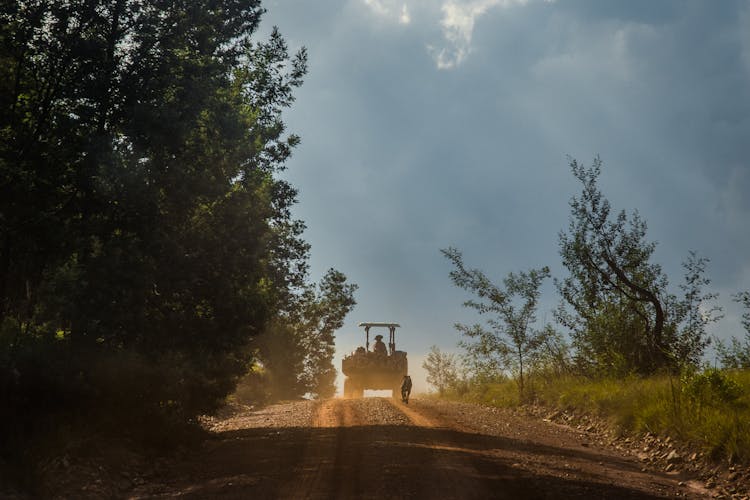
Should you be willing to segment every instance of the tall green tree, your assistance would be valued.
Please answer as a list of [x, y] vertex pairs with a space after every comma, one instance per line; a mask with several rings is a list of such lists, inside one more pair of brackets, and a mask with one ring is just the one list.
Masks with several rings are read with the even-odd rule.
[[345, 274], [330, 268], [317, 287], [310, 287], [302, 296], [302, 307], [297, 309], [296, 322], [300, 342], [305, 354], [303, 371], [301, 375], [306, 392], [318, 397], [332, 397], [336, 391], [335, 381], [338, 372], [332, 363], [335, 352], [335, 339], [334, 332], [342, 327], [346, 316], [356, 304], [354, 294], [358, 287], [354, 284], [348, 283]]
[[265, 378], [252, 377], [256, 384], [265, 385], [272, 399], [296, 398], [307, 394], [317, 397], [330, 397], [334, 395], [337, 371], [333, 364], [335, 349], [335, 332], [342, 327], [346, 316], [356, 304], [354, 293], [358, 288], [356, 284], [348, 283], [345, 274], [330, 268], [319, 283], [306, 286], [290, 305], [275, 318], [268, 329], [254, 343], [258, 353], [258, 360], [265, 370]]
[[684, 271], [684, 282], [678, 285], [683, 294], [682, 298], [670, 296], [668, 303], [668, 317], [676, 330], [675, 343], [672, 349], [673, 355], [680, 365], [694, 367], [699, 366], [704, 352], [711, 340], [707, 330], [708, 326], [723, 318], [723, 308], [714, 302], [718, 297], [718, 293], [708, 292], [704, 289], [710, 286], [711, 281], [706, 275], [707, 266], [710, 260], [699, 256], [693, 251], [689, 251], [688, 256], [682, 264]]
[[457, 382], [458, 378], [458, 363], [455, 354], [442, 352], [437, 346], [432, 345], [422, 365], [427, 373], [427, 383], [436, 388], [440, 396], [444, 395], [445, 391]]
[[721, 341], [718, 342], [717, 349], [718, 356], [722, 364], [725, 368], [736, 369], [750, 369], [750, 291], [737, 292], [732, 299], [742, 305], [744, 309], [741, 319], [741, 323], [745, 331], [744, 343], [735, 337], [732, 337], [728, 346]]
[[656, 244], [646, 239], [647, 224], [636, 211], [628, 215], [624, 210], [614, 215], [609, 202], [597, 186], [602, 164], [598, 157], [589, 168], [572, 159], [570, 163], [572, 173], [581, 182], [582, 192], [570, 201], [571, 212], [569, 230], [559, 234], [561, 257], [570, 275], [555, 282], [565, 304], [573, 308], [568, 312], [563, 305], [557, 312], [557, 320], [571, 329], [579, 367], [587, 371], [623, 374], [633, 372], [648, 374], [662, 369], [675, 370], [685, 363], [697, 363], [707, 344], [706, 324], [719, 318], [720, 309], [711, 308], [708, 315], [701, 311], [705, 302], [714, 299], [716, 295], [703, 293], [703, 288], [710, 283], [704, 275], [707, 260], [691, 254], [685, 264], [686, 282], [682, 288], [686, 296], [681, 300], [668, 292], [668, 278], [652, 260]]
[[457, 330], [471, 340], [466, 343], [469, 353], [478, 354], [481, 360], [497, 360], [513, 372], [517, 379], [521, 398], [525, 397], [524, 391], [525, 375], [528, 370], [529, 360], [534, 358], [538, 351], [544, 344], [550, 330], [545, 328], [539, 329], [535, 327], [537, 306], [543, 281], [551, 275], [548, 267], [515, 273], [511, 272], [503, 280], [503, 287], [493, 284], [481, 270], [465, 268], [461, 252], [454, 248], [449, 248], [441, 252], [455, 265], [450, 274], [451, 279], [455, 285], [476, 295], [478, 299], [466, 301], [464, 305], [475, 310], [481, 315], [491, 315], [484, 326], [478, 324], [471, 326], [456, 324]]
[[162, 409], [166, 399], [176, 410], [189, 415], [216, 405], [247, 367], [247, 345], [304, 284], [308, 246], [300, 237], [304, 226], [289, 215], [297, 191], [277, 176], [299, 138], [286, 134], [281, 116], [306, 72], [306, 51], [290, 55], [285, 41], [275, 29], [266, 42], [253, 40], [262, 12], [259, 1], [199, 0], [190, 2], [69, 0], [3, 2], [0, 8], [0, 266], [0, 361], [4, 375], [19, 373], [21, 382], [30, 380], [42, 351], [53, 350], [49, 380], [84, 380], [80, 393], [94, 395], [97, 360], [130, 352], [152, 365], [182, 365], [181, 389], [147, 403]]

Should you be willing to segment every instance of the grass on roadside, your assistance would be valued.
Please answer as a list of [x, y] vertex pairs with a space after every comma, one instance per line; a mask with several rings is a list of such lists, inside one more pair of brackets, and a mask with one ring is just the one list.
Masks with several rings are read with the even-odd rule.
[[[681, 377], [663, 376], [592, 380], [573, 376], [533, 376], [526, 383], [527, 398], [545, 406], [563, 410], [584, 412], [608, 419], [624, 434], [637, 434], [649, 432], [662, 436], [669, 436], [699, 446], [716, 459], [724, 458], [750, 464], [750, 371], [727, 371], [710, 369], [703, 372]], [[513, 380], [473, 387], [467, 396], [472, 399], [497, 406], [513, 407], [520, 404], [518, 387]]]

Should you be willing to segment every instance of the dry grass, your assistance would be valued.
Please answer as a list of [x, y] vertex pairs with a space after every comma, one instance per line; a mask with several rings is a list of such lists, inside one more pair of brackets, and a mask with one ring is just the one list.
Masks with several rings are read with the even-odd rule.
[[[663, 376], [593, 380], [571, 376], [545, 376], [538, 374], [527, 382], [527, 398], [548, 407], [589, 413], [608, 419], [624, 434], [638, 434], [648, 432], [677, 439], [697, 445], [717, 459], [724, 458], [750, 464], [750, 371], [730, 371], [708, 370], [683, 377]], [[471, 388], [467, 398], [498, 406], [512, 407], [520, 405], [517, 385], [513, 380]]]

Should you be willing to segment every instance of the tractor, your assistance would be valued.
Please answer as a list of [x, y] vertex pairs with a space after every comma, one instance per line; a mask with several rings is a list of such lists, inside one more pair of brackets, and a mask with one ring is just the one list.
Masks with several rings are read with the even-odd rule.
[[[344, 397], [351, 398], [362, 397], [364, 390], [391, 390], [394, 398], [400, 397], [400, 389], [403, 378], [408, 372], [407, 352], [396, 350], [395, 331], [401, 325], [394, 323], [372, 322], [363, 322], [358, 325], [365, 328], [365, 346], [360, 346], [352, 353], [344, 357], [342, 361], [342, 371], [346, 377], [344, 383]], [[389, 332], [389, 341], [386, 348], [380, 340], [383, 336], [375, 335], [375, 343], [371, 351], [370, 346], [370, 331], [372, 327], [381, 328], [387, 328]]]

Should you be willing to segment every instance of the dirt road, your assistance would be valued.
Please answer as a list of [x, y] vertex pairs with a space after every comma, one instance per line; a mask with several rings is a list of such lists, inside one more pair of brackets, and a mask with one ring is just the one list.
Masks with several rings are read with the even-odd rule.
[[657, 498], [705, 498], [705, 492], [670, 475], [643, 471], [640, 463], [590, 441], [585, 433], [542, 420], [523, 418], [510, 412], [481, 406], [415, 398], [408, 406], [386, 398], [334, 399], [317, 402], [298, 402], [273, 406], [258, 412], [247, 412], [212, 423], [216, 438], [207, 442], [201, 450], [159, 472], [158, 478], [131, 491], [130, 498], [178, 497], [191, 498], [273, 498], [314, 499], [383, 498], [480, 499], [573, 498], [582, 499]]

